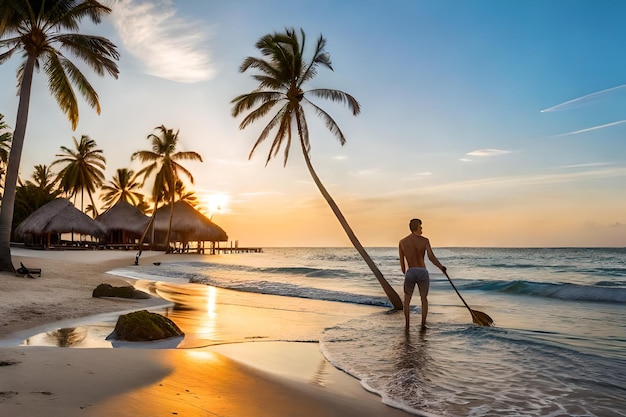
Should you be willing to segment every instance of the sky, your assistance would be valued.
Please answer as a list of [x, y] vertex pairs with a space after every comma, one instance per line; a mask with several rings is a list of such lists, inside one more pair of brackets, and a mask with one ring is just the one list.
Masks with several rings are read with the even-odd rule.
[[[306, 109], [312, 147], [311, 156], [314, 167], [364, 246], [392, 246], [409, 233], [408, 220], [418, 217], [433, 247], [536, 247], [609, 246], [626, 247], [626, 49], [625, 2], [602, 0], [385, 0], [283, 1], [273, 0], [104, 0], [114, 11], [98, 26], [86, 22], [80, 32], [104, 36], [118, 45], [120, 78], [100, 77], [85, 67], [84, 72], [98, 92], [102, 109], [100, 116], [81, 99], [79, 124], [75, 132], [49, 93], [43, 71], [35, 75], [20, 176], [28, 180], [36, 164], [50, 164], [63, 146], [72, 147], [72, 138], [88, 135], [95, 140], [107, 159], [106, 178], [110, 181], [118, 168], [141, 169], [141, 163], [129, 159], [133, 152], [149, 148], [147, 137], [159, 125], [179, 131], [179, 150], [200, 152], [204, 162], [183, 162], [195, 179], [186, 185], [200, 196], [207, 214], [241, 247], [350, 246], [348, 238], [310, 177], [297, 143], [284, 167], [282, 155], [265, 164], [269, 146], [261, 146], [249, 160], [249, 153], [264, 125], [261, 120], [240, 131], [241, 118], [232, 118], [230, 100], [257, 87], [249, 72], [238, 72], [244, 58], [260, 55], [254, 45], [264, 35], [289, 28], [304, 29], [309, 47], [323, 34], [334, 71], [321, 68], [307, 88], [333, 88], [352, 94], [360, 103], [362, 112], [356, 118], [341, 104], [311, 99], [335, 118], [348, 140], [343, 147], [310, 108]], [[18, 103], [15, 74], [22, 57], [16, 56], [0, 67], [0, 112], [13, 127]]]

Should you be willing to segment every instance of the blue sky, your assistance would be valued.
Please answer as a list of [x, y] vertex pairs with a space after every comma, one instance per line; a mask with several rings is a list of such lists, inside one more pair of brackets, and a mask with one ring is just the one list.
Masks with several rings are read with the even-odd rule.
[[[249, 74], [237, 71], [245, 56], [259, 55], [253, 45], [262, 35], [290, 27], [303, 28], [311, 44], [322, 33], [335, 71], [322, 70], [308, 86], [334, 88], [351, 93], [363, 107], [358, 118], [339, 105], [315, 101], [336, 118], [349, 142], [342, 148], [311, 111], [312, 163], [365, 246], [394, 246], [408, 231], [408, 219], [420, 216], [433, 246], [626, 246], [626, 51], [620, 44], [626, 37], [626, 3], [619, 1], [438, 1], [168, 1], [109, 1], [114, 13], [102, 24], [82, 31], [109, 37], [121, 52], [119, 80], [85, 72], [100, 94], [101, 116], [81, 102], [80, 124], [75, 132], [50, 96], [42, 73], [36, 75], [21, 171], [26, 179], [35, 164], [50, 164], [61, 145], [70, 146], [72, 136], [90, 135], [106, 153], [108, 179], [121, 167], [139, 168], [129, 155], [150, 145], [146, 138], [158, 124], [180, 130], [181, 149], [199, 151], [205, 162], [187, 164], [196, 179], [192, 187], [210, 204], [209, 215], [243, 246], [346, 246], [350, 243], [310, 178], [296, 146], [285, 168], [280, 157], [264, 167], [268, 147], [261, 147], [249, 162], [248, 155], [263, 125], [258, 123], [241, 132], [231, 113], [231, 99], [256, 87]], [[13, 126], [16, 112], [15, 75], [19, 57], [0, 67], [0, 111]]]

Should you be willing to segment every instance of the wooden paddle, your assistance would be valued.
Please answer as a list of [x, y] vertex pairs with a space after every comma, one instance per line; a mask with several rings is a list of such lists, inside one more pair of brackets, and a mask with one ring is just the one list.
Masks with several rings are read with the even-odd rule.
[[472, 317], [473, 322], [482, 326], [494, 326], [494, 321], [490, 316], [483, 312], [471, 309], [465, 301], [448, 275], [446, 271], [444, 271], [444, 274], [447, 278], [457, 294], [465, 306], [469, 311]]

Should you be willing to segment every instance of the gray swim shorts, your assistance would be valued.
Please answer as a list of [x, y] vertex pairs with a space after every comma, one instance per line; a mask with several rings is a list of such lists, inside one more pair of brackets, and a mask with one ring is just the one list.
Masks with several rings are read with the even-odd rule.
[[415, 267], [414, 268], [410, 268], [406, 271], [404, 285], [404, 290], [405, 294], [413, 294], [416, 283], [419, 290], [420, 295], [425, 297], [428, 293], [429, 287], [429, 274], [426, 268]]

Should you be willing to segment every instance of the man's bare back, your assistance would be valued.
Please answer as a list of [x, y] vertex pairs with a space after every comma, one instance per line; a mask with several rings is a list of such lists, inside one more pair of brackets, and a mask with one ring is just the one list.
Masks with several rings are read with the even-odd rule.
[[405, 258], [409, 268], [418, 267], [425, 268], [425, 264], [424, 259], [427, 248], [430, 246], [427, 238], [418, 235], [414, 233], [412, 233], [399, 241], [399, 256], [403, 267], [402, 270], [404, 274], [406, 271], [404, 267], [404, 260]]

